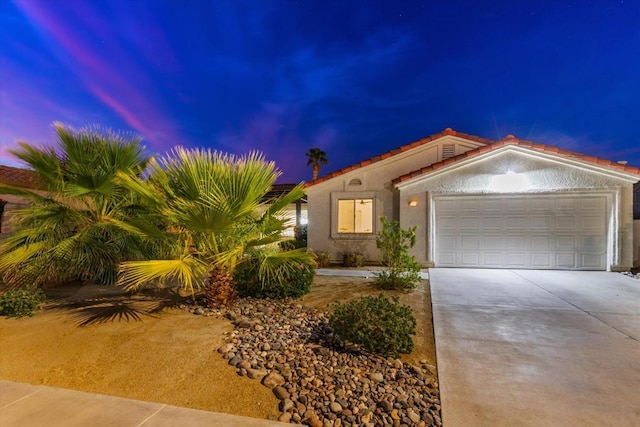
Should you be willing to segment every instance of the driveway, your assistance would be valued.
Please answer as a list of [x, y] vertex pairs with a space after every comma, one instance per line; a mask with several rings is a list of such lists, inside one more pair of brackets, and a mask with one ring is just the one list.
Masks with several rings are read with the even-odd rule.
[[622, 426], [640, 425], [640, 281], [615, 273], [523, 270], [429, 269], [444, 427], [471, 426]]

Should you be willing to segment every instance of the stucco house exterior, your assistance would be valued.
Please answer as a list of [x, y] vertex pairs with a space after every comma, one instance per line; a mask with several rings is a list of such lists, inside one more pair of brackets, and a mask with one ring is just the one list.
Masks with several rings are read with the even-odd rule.
[[380, 216], [399, 220], [402, 227], [417, 226], [417, 243], [412, 252], [424, 267], [518, 268], [622, 271], [638, 263], [640, 236], [634, 237], [634, 184], [640, 181], [640, 169], [624, 164], [587, 156], [508, 136], [498, 142], [466, 134], [448, 128], [441, 132], [319, 178], [307, 184], [308, 220], [308, 245], [311, 250], [329, 252], [336, 261], [346, 252], [361, 252], [369, 262], [379, 260], [375, 237], [381, 226]]

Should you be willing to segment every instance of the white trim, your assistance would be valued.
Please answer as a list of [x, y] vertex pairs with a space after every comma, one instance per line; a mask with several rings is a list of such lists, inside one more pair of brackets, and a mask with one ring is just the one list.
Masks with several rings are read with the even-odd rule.
[[423, 180], [430, 179], [453, 171], [459, 168], [479, 162], [505, 152], [511, 151], [535, 158], [546, 160], [564, 166], [568, 166], [587, 171], [622, 180], [628, 183], [634, 183], [638, 182], [639, 177], [638, 175], [609, 168], [562, 156], [559, 156], [552, 153], [541, 152], [530, 148], [517, 145], [506, 145], [504, 146], [472, 157], [468, 159], [463, 159], [437, 169], [395, 184], [395, 187], [401, 190], [405, 188], [419, 183]]

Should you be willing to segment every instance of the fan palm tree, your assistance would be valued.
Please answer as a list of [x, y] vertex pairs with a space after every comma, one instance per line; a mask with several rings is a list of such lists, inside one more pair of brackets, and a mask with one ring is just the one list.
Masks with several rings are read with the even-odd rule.
[[116, 282], [119, 263], [125, 260], [140, 259], [152, 248], [127, 229], [126, 222], [144, 214], [132, 193], [116, 182], [116, 173], [139, 175], [144, 171], [148, 161], [139, 137], [96, 128], [86, 128], [77, 131], [56, 122], [57, 147], [36, 147], [23, 142], [12, 153], [31, 167], [38, 177], [40, 186], [47, 191], [44, 196], [34, 192], [2, 185], [2, 193], [17, 194], [30, 198], [32, 203], [27, 207], [13, 212], [17, 230], [5, 239], [0, 250], [0, 273], [4, 282], [15, 286], [52, 284], [77, 280], [91, 280], [101, 284], [112, 284]]
[[326, 152], [325, 152], [319, 148], [310, 148], [305, 155], [308, 157], [307, 166], [312, 165], [313, 171], [312, 179], [317, 180], [321, 165], [321, 164], [325, 165], [329, 164], [326, 156]]
[[135, 289], [146, 283], [163, 283], [177, 280], [183, 288], [191, 293], [208, 286], [207, 292], [216, 303], [228, 302], [225, 294], [234, 292], [229, 288], [233, 271], [238, 264], [251, 258], [259, 260], [259, 275], [262, 282], [281, 277], [302, 264], [312, 264], [311, 256], [302, 250], [280, 251], [277, 244], [283, 239], [284, 221], [278, 217], [287, 205], [302, 197], [304, 189], [300, 185], [287, 194], [271, 200], [264, 199], [281, 172], [277, 170], [274, 163], [265, 161], [261, 154], [253, 153], [242, 156], [229, 155], [209, 150], [187, 149], [178, 147], [158, 162], [151, 161], [149, 178], [144, 180], [129, 174], [120, 174], [123, 184], [136, 193], [151, 209], [166, 220], [168, 232], [150, 227], [137, 230], [140, 235], [155, 240], [163, 247], [164, 257], [155, 260], [122, 262], [119, 283], [129, 289]]

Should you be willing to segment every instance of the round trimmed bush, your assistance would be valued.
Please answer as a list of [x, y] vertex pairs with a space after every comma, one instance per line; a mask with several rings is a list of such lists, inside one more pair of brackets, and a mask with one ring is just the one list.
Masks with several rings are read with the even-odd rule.
[[416, 320], [410, 307], [405, 305], [400, 305], [398, 297], [388, 298], [383, 293], [377, 297], [367, 296], [345, 303], [334, 303], [332, 312], [329, 317], [329, 323], [340, 340], [356, 344], [368, 351], [388, 356], [397, 357], [399, 353], [410, 353], [414, 346], [412, 336], [416, 334]]

